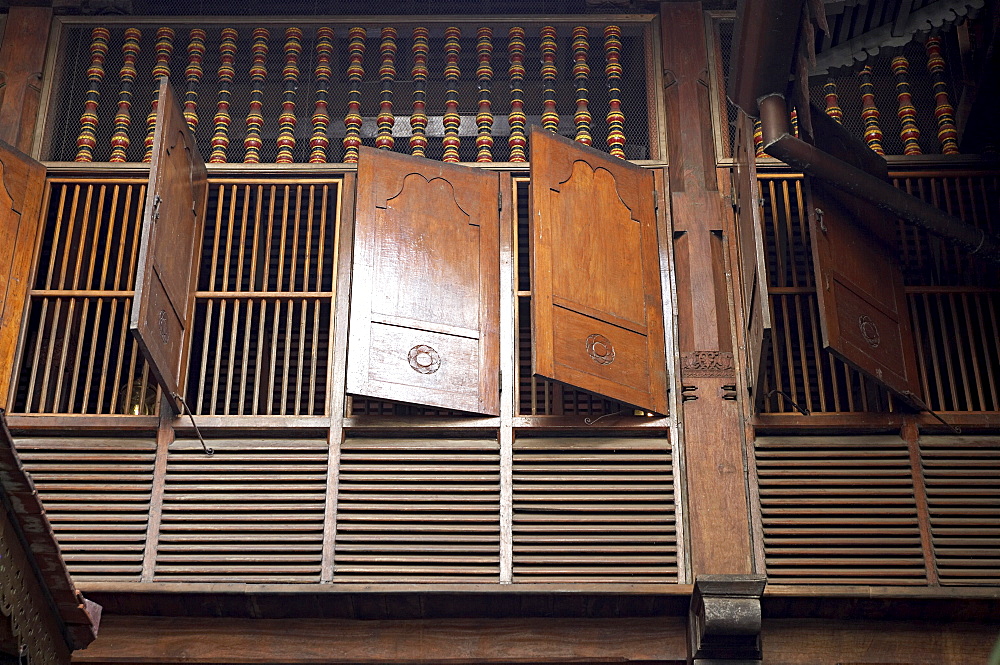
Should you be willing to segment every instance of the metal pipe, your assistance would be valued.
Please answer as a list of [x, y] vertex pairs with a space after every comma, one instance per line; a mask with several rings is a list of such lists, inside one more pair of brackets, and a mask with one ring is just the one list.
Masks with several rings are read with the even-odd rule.
[[764, 147], [766, 153], [846, 193], [867, 201], [903, 219], [968, 250], [971, 254], [1000, 264], [1000, 240], [983, 230], [966, 223], [827, 153], [791, 135], [785, 101], [781, 95], [773, 94], [758, 100]]

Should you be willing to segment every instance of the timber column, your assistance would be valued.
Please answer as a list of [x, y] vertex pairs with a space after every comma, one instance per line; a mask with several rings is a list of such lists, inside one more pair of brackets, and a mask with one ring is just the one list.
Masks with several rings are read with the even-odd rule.
[[747, 478], [733, 348], [729, 288], [726, 268], [727, 244], [724, 200], [718, 185], [709, 92], [709, 63], [701, 2], [669, 2], [661, 4], [661, 25], [670, 185], [681, 361], [683, 451], [686, 468], [688, 532], [692, 575], [739, 575], [753, 572], [747, 494]]

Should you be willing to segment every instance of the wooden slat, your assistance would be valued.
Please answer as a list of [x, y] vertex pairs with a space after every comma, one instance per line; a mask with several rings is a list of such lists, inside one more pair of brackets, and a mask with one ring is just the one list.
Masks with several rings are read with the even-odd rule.
[[923, 436], [919, 443], [931, 525], [931, 538], [941, 583], [947, 585], [1000, 584], [1000, 462], [1000, 436]]
[[342, 446], [337, 503], [338, 507], [334, 581], [349, 582], [387, 581], [392, 582], [434, 581], [439, 582], [499, 582], [500, 510], [499, 446], [497, 440], [347, 439]]
[[153, 440], [129, 439], [93, 439], [62, 437], [58, 438], [18, 438], [15, 443], [26, 468], [31, 473], [71, 573], [77, 580], [112, 581], [139, 581], [141, 570], [153, 479], [155, 444]]
[[671, 449], [666, 439], [591, 439], [575, 438], [559, 439], [527, 438], [515, 441], [513, 455], [513, 578], [515, 582], [676, 581], [678, 573]]
[[174, 441], [168, 454], [161, 525], [154, 574], [154, 581], [318, 582], [322, 547], [327, 463], [327, 440], [223, 440], [209, 441], [216, 454], [207, 456], [196, 439]]
[[755, 449], [768, 580], [791, 584], [926, 584], [926, 575], [907, 444], [896, 436], [871, 436], [867, 437], [815, 437], [805, 438], [757, 437]]

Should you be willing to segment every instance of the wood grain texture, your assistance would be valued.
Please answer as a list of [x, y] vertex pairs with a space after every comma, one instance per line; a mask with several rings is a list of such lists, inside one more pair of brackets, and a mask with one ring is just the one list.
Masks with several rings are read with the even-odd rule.
[[499, 175], [372, 149], [362, 149], [359, 163], [347, 383], [348, 393], [491, 415], [499, 415]]
[[87, 650], [76, 654], [75, 663], [183, 663], [198, 664], [238, 662], [247, 663], [384, 663], [389, 662], [428, 663], [544, 663], [605, 662], [684, 663], [686, 656], [684, 621], [680, 618], [578, 619], [523, 619], [391, 621], [297, 620], [259, 620], [132, 617], [107, 616], [98, 639]]
[[531, 133], [532, 163], [530, 195], [533, 286], [532, 309], [533, 365], [536, 374], [662, 414], [667, 412], [663, 311], [653, 191], [653, 173], [535, 127]]
[[0, 90], [0, 140], [8, 143], [25, 153], [30, 152], [41, 92], [41, 78], [49, 35], [49, 27], [53, 11], [50, 7], [36, 7], [12, 6], [7, 15], [0, 52], [0, 72], [4, 84]]
[[205, 167], [169, 82], [164, 78], [160, 84], [150, 177], [150, 191], [146, 199], [135, 293], [130, 329], [157, 382], [169, 397], [175, 411], [180, 412], [182, 408], [173, 394], [182, 394], [186, 367], [186, 341], [190, 334], [198, 263], [191, 258], [198, 255], [204, 230], [207, 193], [207, 177]]
[[0, 140], [0, 229], [0, 405], [6, 406], [21, 325], [26, 304], [37, 233], [45, 183], [45, 167]]

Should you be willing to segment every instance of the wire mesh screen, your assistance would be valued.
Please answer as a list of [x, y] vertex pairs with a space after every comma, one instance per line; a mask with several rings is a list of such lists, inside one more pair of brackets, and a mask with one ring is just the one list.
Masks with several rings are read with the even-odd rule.
[[[94, 161], [110, 161], [122, 93], [123, 46], [127, 27], [140, 29], [130, 101], [125, 161], [142, 162], [149, 114], [156, 86], [157, 30], [167, 26], [175, 31], [168, 54], [158, 49], [178, 97], [196, 99], [196, 140], [205, 160], [209, 161], [221, 92], [228, 93], [228, 144], [223, 161], [236, 164], [247, 160], [246, 137], [252, 98], [260, 100], [260, 162], [277, 162], [282, 113], [293, 113], [291, 162], [309, 162], [317, 97], [317, 25], [298, 25], [302, 32], [294, 82], [286, 79], [286, 25], [214, 24], [207, 27], [199, 81], [190, 83], [188, 51], [192, 24], [113, 24], [106, 26], [110, 34], [99, 77], [92, 75], [92, 25], [67, 24], [63, 29], [62, 66], [54, 87], [45, 153], [53, 161], [73, 161], [77, 156], [82, 117], [91, 84], [97, 92]], [[358, 82], [349, 80], [349, 32], [354, 25], [334, 24], [328, 91], [329, 126], [323, 131], [329, 142], [325, 162], [344, 162], [345, 118], [353, 91], [360, 97], [360, 144], [375, 146], [386, 97], [383, 90], [391, 91], [391, 134], [396, 152], [409, 152], [414, 92], [424, 92], [428, 157], [441, 160], [446, 126], [444, 119], [452, 89], [457, 100], [459, 161], [477, 161], [477, 116], [491, 115], [492, 162], [510, 161], [508, 114], [514, 97], [509, 73], [508, 30], [515, 24], [491, 23], [489, 83], [480, 82], [482, 42], [477, 49], [477, 24], [455, 24], [459, 31], [457, 63], [447, 63], [445, 24], [427, 24], [426, 83], [410, 75], [414, 63], [412, 29], [419, 24], [401, 22], [391, 26], [356, 24], [367, 29]], [[524, 31], [523, 107], [527, 125], [541, 124], [547, 96], [551, 96], [558, 114], [558, 133], [573, 137], [579, 89], [574, 76], [574, 28], [579, 25], [588, 27], [586, 62], [590, 70], [585, 94], [594, 146], [607, 150], [612, 96], [606, 74], [605, 23], [555, 23], [554, 81], [543, 82], [541, 23], [518, 22]], [[649, 157], [649, 128], [646, 90], [645, 23], [621, 23], [619, 103], [623, 118], [624, 154], [629, 160]], [[229, 26], [236, 30], [232, 84], [219, 83], [221, 31]], [[396, 28], [392, 82], [385, 85], [381, 28]], [[263, 75], [252, 81], [254, 31], [260, 27], [268, 30]], [[481, 88], [489, 88], [488, 107], [482, 106]], [[457, 64], [457, 72], [445, 68]]]

